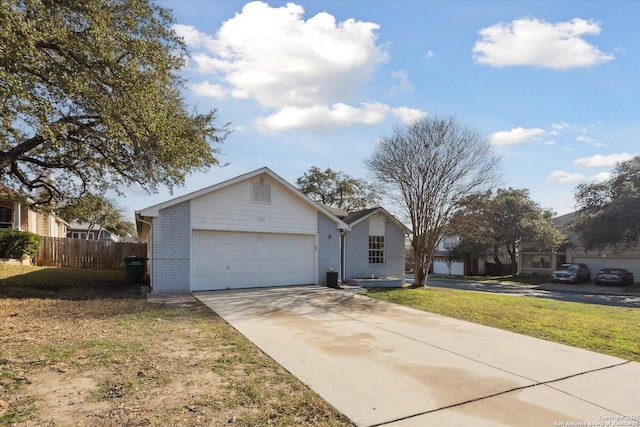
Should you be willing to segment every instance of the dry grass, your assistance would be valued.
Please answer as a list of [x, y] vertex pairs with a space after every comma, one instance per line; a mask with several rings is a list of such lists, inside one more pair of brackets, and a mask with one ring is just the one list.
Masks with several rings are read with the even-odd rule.
[[228, 425], [318, 425], [345, 426], [352, 425], [349, 421], [269, 358], [207, 308], [195, 300], [187, 304], [173, 305], [150, 303], [140, 295], [139, 288], [125, 287], [122, 274], [76, 270], [0, 266], [0, 425], [33, 426], [57, 426]]

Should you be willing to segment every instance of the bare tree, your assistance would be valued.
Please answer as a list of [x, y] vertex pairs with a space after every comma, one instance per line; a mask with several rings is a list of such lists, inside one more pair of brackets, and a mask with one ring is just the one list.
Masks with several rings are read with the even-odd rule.
[[402, 207], [412, 226], [412, 240], [415, 268], [415, 286], [426, 286], [428, 272], [436, 246], [445, 234], [451, 217], [466, 197], [476, 193], [484, 192], [497, 184], [499, 158], [495, 155], [488, 141], [475, 130], [461, 125], [453, 118], [432, 117], [420, 120], [409, 126], [394, 129], [393, 134], [379, 142], [371, 158], [365, 163], [380, 183], [385, 193]]

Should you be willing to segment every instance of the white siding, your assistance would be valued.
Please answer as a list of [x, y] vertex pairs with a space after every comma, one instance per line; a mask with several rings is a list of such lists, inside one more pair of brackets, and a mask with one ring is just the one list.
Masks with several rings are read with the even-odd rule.
[[252, 181], [258, 181], [260, 177], [238, 183], [192, 200], [191, 220], [192, 229], [211, 230], [242, 231], [305, 234], [317, 234], [318, 230], [317, 210], [311, 206], [301, 202], [298, 196], [268, 176], [263, 175], [265, 182], [271, 184], [271, 203], [252, 203]]
[[[25, 231], [28, 231], [37, 234], [38, 230], [37, 229], [38, 217], [37, 213], [30, 210], [28, 210], [28, 218]], [[24, 207], [23, 205], [23, 209], [27, 209]]]
[[373, 216], [369, 220], [369, 236], [385, 236], [385, 216], [378, 214]]

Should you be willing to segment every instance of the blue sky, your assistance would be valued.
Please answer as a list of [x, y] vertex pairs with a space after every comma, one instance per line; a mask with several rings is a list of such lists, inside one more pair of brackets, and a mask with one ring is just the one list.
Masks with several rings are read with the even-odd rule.
[[426, 115], [452, 116], [486, 136], [502, 159], [502, 187], [527, 188], [533, 200], [560, 215], [574, 210], [573, 192], [580, 182], [606, 179], [616, 163], [640, 154], [640, 1], [334, 1], [262, 2], [174, 0], [157, 3], [173, 11], [176, 32], [184, 37], [191, 55], [183, 74], [187, 81], [186, 99], [190, 106], [202, 112], [217, 109], [220, 124], [230, 121], [233, 132], [221, 146], [221, 161], [230, 165], [190, 176], [185, 187], [152, 195], [130, 188], [118, 203], [129, 213], [267, 165], [292, 184], [312, 166], [328, 167], [362, 179], [371, 177], [364, 165], [379, 138], [389, 135], [394, 128]]

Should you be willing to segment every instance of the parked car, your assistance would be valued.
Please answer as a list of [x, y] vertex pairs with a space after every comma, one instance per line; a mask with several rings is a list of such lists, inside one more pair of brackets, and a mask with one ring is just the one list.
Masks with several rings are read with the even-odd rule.
[[596, 285], [603, 285], [607, 284], [612, 285], [617, 285], [621, 286], [632, 285], [634, 281], [633, 275], [634, 274], [625, 269], [615, 268], [604, 268], [599, 271], [595, 276], [594, 280]]
[[589, 267], [585, 264], [579, 263], [567, 263], [562, 265], [553, 272], [551, 276], [552, 282], [562, 282], [579, 283], [584, 281], [588, 282], [590, 280], [591, 276]]

